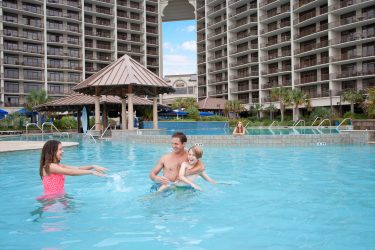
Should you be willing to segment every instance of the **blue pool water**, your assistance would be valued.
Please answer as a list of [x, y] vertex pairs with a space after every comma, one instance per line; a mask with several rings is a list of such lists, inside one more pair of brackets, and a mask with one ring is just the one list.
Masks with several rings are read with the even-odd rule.
[[0, 211], [0, 249], [375, 249], [375, 146], [332, 146], [267, 148], [263, 147], [245, 147], [225, 148], [225, 155], [222, 147], [205, 146], [203, 159], [209, 176], [228, 185], [213, 186], [201, 180], [197, 181], [205, 191], [180, 190], [161, 194], [149, 193], [152, 183], [147, 176], [160, 156], [170, 150], [170, 145], [137, 145], [118, 142], [104, 142], [92, 144], [86, 142], [77, 147], [65, 148], [63, 163], [73, 165], [94, 163], [109, 167], [110, 177], [105, 179], [92, 176], [66, 177], [66, 189], [68, 196], [49, 204], [41, 204], [35, 198], [43, 193], [38, 173], [39, 151], [0, 154], [0, 196], [2, 200]]
[[[232, 134], [234, 128], [229, 128], [227, 122], [159, 122], [157, 126], [161, 129], [165, 129], [167, 134], [171, 135], [177, 131], [181, 131], [188, 135], [225, 135]], [[247, 135], [285, 135], [294, 134], [292, 135], [301, 134], [336, 134], [340, 132], [336, 129], [328, 128], [323, 128], [319, 130], [318, 129], [306, 128], [296, 127], [298, 128], [270, 128], [248, 127], [247, 130]], [[153, 127], [153, 122], [144, 122], [144, 128], [149, 129]]]

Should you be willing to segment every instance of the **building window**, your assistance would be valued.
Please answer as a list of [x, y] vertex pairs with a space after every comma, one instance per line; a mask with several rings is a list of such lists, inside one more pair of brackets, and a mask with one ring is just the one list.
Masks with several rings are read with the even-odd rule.
[[19, 97], [11, 96], [5, 96], [5, 106], [19, 106]]
[[33, 80], [42, 80], [42, 72], [37, 70], [24, 70], [24, 79]]
[[186, 83], [182, 80], [176, 80], [174, 83], [174, 87], [177, 88], [185, 87], [186, 85]]
[[64, 93], [63, 86], [64, 85], [60, 85], [52, 84], [50, 85], [48, 85], [48, 93], [51, 94], [62, 94]]
[[64, 80], [64, 76], [63, 72], [50, 72], [52, 71], [48, 72], [48, 80], [51, 81], [62, 81]]
[[5, 82], [5, 92], [16, 93], [20, 92], [19, 91], [19, 84], [15, 82]]
[[17, 69], [7, 69], [6, 67], [5, 72], [5, 78], [7, 78], [18, 79], [19, 77], [19, 70]]
[[24, 86], [24, 93], [29, 93], [33, 91], [38, 91], [42, 89], [42, 84], [30, 83], [26, 83], [25, 81]]

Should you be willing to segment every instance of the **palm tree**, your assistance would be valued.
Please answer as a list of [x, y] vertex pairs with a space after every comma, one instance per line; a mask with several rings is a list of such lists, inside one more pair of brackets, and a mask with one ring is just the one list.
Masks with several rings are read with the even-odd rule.
[[280, 105], [281, 119], [281, 121], [284, 121], [284, 117], [285, 107], [289, 106], [291, 102], [291, 89], [282, 87], [275, 87], [271, 89], [271, 98], [275, 100], [279, 101]]
[[269, 106], [264, 109], [270, 113], [270, 120], [273, 120], [273, 114], [277, 109], [275, 105], [271, 104]]
[[241, 102], [237, 100], [230, 100], [225, 103], [224, 110], [225, 115], [228, 116], [229, 113], [235, 113], [235, 116], [238, 117], [238, 113], [239, 113], [244, 110], [244, 107], [243, 107]]
[[[33, 107], [43, 104], [51, 100], [52, 99], [47, 96], [47, 92], [46, 91], [42, 89], [43, 90], [35, 90], [30, 92], [30, 95], [26, 96], [26, 100], [25, 109], [29, 111], [33, 111]], [[35, 118], [33, 114], [32, 117], [32, 122], [36, 121], [35, 120], [34, 118]], [[39, 113], [38, 111], [38, 115], [39, 117]]]
[[263, 109], [263, 105], [258, 103], [254, 105], [254, 108], [257, 114], [257, 119], [260, 120], [260, 113]]
[[293, 104], [293, 109], [294, 113], [293, 120], [295, 121], [299, 120], [299, 106], [302, 105], [306, 105], [307, 107], [308, 97], [308, 96], [299, 89], [293, 89], [291, 92], [291, 100]]
[[359, 103], [364, 101], [364, 95], [360, 92], [352, 89], [348, 89], [350, 90], [345, 91], [342, 96], [343, 96], [343, 100], [346, 101], [350, 102], [351, 111], [354, 115], [354, 104]]
[[364, 109], [365, 109], [368, 116], [371, 117], [375, 117], [375, 88], [369, 88], [368, 91], [368, 97], [365, 103], [364, 104]]

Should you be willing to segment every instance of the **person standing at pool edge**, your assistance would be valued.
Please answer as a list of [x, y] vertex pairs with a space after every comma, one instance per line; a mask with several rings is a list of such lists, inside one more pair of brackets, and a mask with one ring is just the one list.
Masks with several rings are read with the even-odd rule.
[[56, 140], [49, 140], [44, 144], [41, 155], [40, 162], [40, 166], [39, 173], [43, 183], [44, 189], [44, 194], [46, 195], [63, 194], [64, 192], [65, 175], [77, 176], [80, 175], [88, 175], [90, 174], [98, 176], [103, 177], [107, 169], [102, 167], [93, 165], [89, 166], [75, 167], [67, 166], [60, 163], [64, 152], [62, 146], [61, 142]]
[[[178, 177], [180, 168], [182, 163], [188, 161], [188, 155], [185, 149], [186, 141], [187, 143], [187, 138], [185, 134], [181, 132], [177, 132], [172, 135], [172, 141], [171, 139], [172, 148], [172, 152], [162, 156], [152, 170], [150, 174], [150, 178], [155, 182], [160, 184], [162, 186], [158, 189], [163, 189], [167, 186], [172, 182], [172, 183], [176, 181]], [[202, 169], [194, 169], [195, 174], [196, 173], [204, 170]], [[163, 170], [163, 176], [158, 176], [161, 170]], [[187, 174], [193, 174], [191, 171], [186, 173]]]

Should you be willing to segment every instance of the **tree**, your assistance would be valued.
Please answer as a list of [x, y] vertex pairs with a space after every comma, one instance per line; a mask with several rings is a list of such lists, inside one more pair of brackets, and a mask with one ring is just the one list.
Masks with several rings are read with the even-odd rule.
[[244, 111], [244, 107], [243, 107], [241, 102], [237, 100], [230, 100], [232, 101], [228, 101], [225, 103], [224, 110], [225, 115], [228, 116], [231, 112], [235, 114], [236, 117], [238, 117], [238, 113], [241, 113], [239, 112]]
[[308, 106], [308, 96], [299, 89], [293, 89], [291, 92], [291, 100], [293, 104], [293, 110], [294, 116], [293, 117], [295, 121], [299, 120], [299, 106], [302, 105]]
[[270, 120], [273, 120], [273, 114], [277, 109], [275, 105], [271, 104], [269, 106], [264, 109], [270, 113]]
[[365, 100], [363, 93], [360, 92], [352, 89], [348, 89], [350, 90], [345, 91], [342, 96], [344, 101], [346, 101], [350, 102], [350, 105], [351, 111], [354, 115], [354, 104], [362, 102]]
[[[26, 100], [25, 109], [29, 111], [33, 111], [33, 107], [43, 104], [51, 100], [47, 95], [47, 93], [45, 90], [41, 89], [42, 90], [35, 90], [30, 92], [30, 95], [26, 96]], [[32, 116], [32, 120], [34, 123], [34, 116]], [[39, 116], [39, 111], [38, 114]]]
[[366, 112], [369, 117], [375, 117], [375, 88], [369, 88], [368, 91], [368, 97], [365, 103], [364, 104], [364, 108]]
[[284, 117], [285, 107], [289, 106], [291, 102], [291, 90], [290, 88], [280, 87], [275, 87], [271, 89], [271, 98], [275, 100], [279, 101], [280, 105], [281, 119], [281, 121], [284, 121]]
[[172, 108], [175, 109], [179, 109], [183, 108], [185, 109], [189, 109], [193, 107], [198, 109], [198, 104], [196, 99], [192, 97], [187, 97], [189, 98], [177, 98], [173, 104], [172, 103]]
[[260, 113], [263, 109], [263, 105], [258, 103], [254, 105], [254, 109], [255, 109], [257, 115], [257, 119], [260, 120]]

